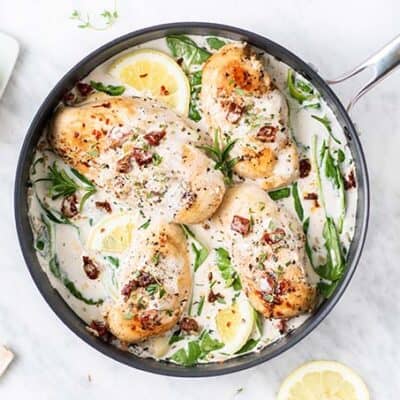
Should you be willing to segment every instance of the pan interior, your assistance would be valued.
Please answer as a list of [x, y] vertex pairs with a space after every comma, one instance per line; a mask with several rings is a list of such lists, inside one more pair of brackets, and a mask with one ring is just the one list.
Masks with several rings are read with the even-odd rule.
[[[322, 79], [306, 64], [285, 49], [266, 39], [246, 31], [218, 25], [197, 23], [189, 24], [184, 23], [155, 27], [127, 35], [108, 44], [91, 54], [69, 72], [57, 85], [49, 95], [37, 113], [28, 132], [20, 157], [16, 180], [15, 203], [18, 232], [25, 259], [32, 275], [39, 289], [58, 316], [75, 332], [84, 340], [107, 355], [134, 367], [162, 374], [181, 376], [205, 376], [222, 374], [250, 367], [267, 360], [286, 350], [310, 332], [327, 314], [342, 294], [354, 271], [364, 242], [368, 212], [368, 182], [364, 159], [358, 139], [353, 126], [342, 105]], [[336, 116], [343, 129], [347, 133], [352, 154], [357, 166], [358, 195], [357, 220], [353, 243], [349, 249], [347, 274], [333, 296], [321, 306], [311, 318], [289, 335], [258, 352], [247, 355], [218, 364], [201, 365], [190, 369], [148, 359], [141, 359], [121, 351], [97, 340], [87, 332], [83, 323], [69, 308], [52, 288], [40, 267], [32, 245], [33, 239], [27, 216], [26, 186], [28, 181], [28, 172], [34, 148], [52, 112], [64, 92], [85, 76], [97, 66], [111, 57], [127, 49], [148, 41], [163, 37], [172, 33], [180, 33], [200, 35], [214, 35], [247, 42], [273, 56], [293, 68], [305, 77], [315, 86]]]

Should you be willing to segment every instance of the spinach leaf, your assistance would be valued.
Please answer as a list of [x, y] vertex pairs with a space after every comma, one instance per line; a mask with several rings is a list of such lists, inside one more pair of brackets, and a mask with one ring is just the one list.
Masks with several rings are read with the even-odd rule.
[[301, 104], [305, 101], [308, 101], [314, 98], [315, 96], [314, 90], [310, 84], [303, 80], [296, 79], [295, 72], [289, 68], [287, 78], [287, 85], [290, 95]]
[[303, 221], [304, 217], [304, 212], [302, 204], [300, 199], [297, 182], [295, 182], [292, 186], [292, 193], [294, 204], [295, 209], [298, 216], [301, 222]]
[[[318, 273], [320, 277], [329, 282], [321, 281], [319, 285], [319, 290], [325, 297], [329, 297], [333, 292], [345, 272], [346, 264], [338, 232], [335, 224], [332, 218], [326, 215], [326, 211], [323, 193], [323, 189], [321, 183], [320, 171], [317, 156], [317, 137], [313, 136], [312, 142], [313, 152], [313, 162], [316, 173], [317, 186], [319, 191], [319, 198], [325, 212], [325, 222], [323, 231], [324, 243], [327, 254], [327, 258], [325, 264], [315, 267], [316, 272]], [[323, 150], [322, 154], [325, 155], [328, 150]]]
[[197, 311], [197, 316], [200, 316], [202, 312], [204, 305], [205, 300], [205, 296], [201, 296], [200, 300], [198, 304]]
[[174, 333], [169, 340], [168, 344], [171, 345], [184, 339], [184, 336], [180, 334], [180, 331], [176, 331], [178, 332], [174, 332]]
[[317, 267], [317, 273], [324, 279], [331, 281], [335, 281], [339, 279], [343, 276], [345, 268], [345, 262], [339, 236], [334, 222], [331, 217], [327, 217], [324, 226], [323, 233], [323, 237], [325, 241], [325, 247], [327, 251], [327, 258], [326, 263]]
[[328, 132], [330, 136], [336, 143], [341, 144], [341, 142], [334, 136], [332, 131], [331, 122], [326, 115], [324, 117], [320, 117], [316, 115], [311, 115], [311, 117], [321, 123], [325, 127]]
[[276, 200], [274, 201], [289, 197], [291, 192], [289, 187], [285, 187], [287, 188], [284, 188], [269, 192], [268, 193], [271, 199]]
[[256, 340], [256, 339], [251, 338], [242, 346], [243, 347], [234, 354], [242, 354], [248, 352], [252, 350], [256, 347], [259, 342], [259, 339]]
[[317, 288], [320, 294], [326, 298], [329, 298], [333, 293], [337, 286], [339, 282], [339, 280], [337, 280], [333, 282], [326, 282], [320, 281], [317, 286]]
[[197, 239], [194, 234], [189, 228], [187, 225], [181, 224], [181, 227], [187, 239], [191, 238], [192, 244], [191, 242], [191, 247], [193, 251], [195, 256], [194, 265], [194, 271], [196, 272], [200, 266], [204, 263], [209, 254], [209, 250], [198, 240]]
[[52, 258], [49, 263], [49, 267], [51, 272], [54, 276], [56, 278], [61, 281], [64, 285], [74, 297], [88, 305], [99, 305], [103, 303], [103, 299], [94, 300], [90, 298], [86, 298], [76, 287], [73, 281], [70, 280], [65, 272], [61, 270], [57, 255], [55, 254]]
[[123, 86], [105, 85], [101, 82], [97, 82], [92, 80], [91, 79], [90, 84], [94, 89], [98, 91], [103, 92], [111, 96], [118, 96], [122, 95], [125, 91], [125, 87]]
[[201, 65], [209, 58], [210, 54], [208, 51], [197, 46], [197, 45], [193, 40], [188, 37], [184, 35], [169, 35], [166, 39], [169, 48], [173, 56], [178, 59], [182, 58], [184, 67], [188, 72], [192, 65]]
[[223, 248], [218, 248], [214, 250], [216, 250], [217, 258], [217, 265], [220, 272], [222, 276], [226, 283], [226, 287], [233, 287], [234, 290], [241, 290], [242, 287], [239, 275], [238, 274], [233, 267], [231, 263], [231, 259], [229, 254], [227, 250]]
[[307, 217], [303, 223], [303, 231], [305, 235], [305, 250], [310, 262], [312, 266], [314, 266], [313, 262], [312, 251], [309, 243], [308, 236], [309, 225], [310, 221], [310, 217]]
[[189, 118], [197, 122], [201, 120], [201, 115], [199, 109], [199, 96], [201, 91], [202, 77], [202, 71], [198, 71], [189, 75], [189, 80], [191, 92], [191, 96], [189, 108]]
[[341, 209], [341, 214], [338, 221], [338, 230], [340, 234], [343, 229], [343, 225], [346, 212], [346, 193], [344, 184], [344, 180], [342, 176], [340, 167], [339, 162], [339, 154], [337, 163], [330, 152], [328, 147], [326, 147], [322, 154], [322, 163], [324, 163], [325, 167], [324, 169], [325, 175], [332, 183], [339, 192], [340, 203]]
[[225, 345], [210, 336], [209, 332], [203, 331], [198, 340], [192, 341], [188, 343], [187, 349], [180, 349], [172, 355], [171, 359], [177, 363], [186, 366], [192, 366], [197, 363], [199, 359], [203, 359], [211, 352], [222, 348]]
[[261, 336], [263, 335], [264, 325], [264, 316], [257, 311], [255, 310], [254, 309], [255, 323], [258, 331]]
[[105, 256], [106, 260], [110, 262], [114, 267], [119, 268], [120, 264], [120, 262], [119, 258], [111, 256]]
[[210, 48], [214, 50], [218, 50], [226, 44], [225, 41], [222, 40], [216, 37], [208, 37], [206, 40]]
[[209, 332], [205, 331], [201, 334], [200, 340], [201, 358], [205, 358], [210, 352], [221, 349], [224, 345], [224, 344], [215, 339], [212, 338]]

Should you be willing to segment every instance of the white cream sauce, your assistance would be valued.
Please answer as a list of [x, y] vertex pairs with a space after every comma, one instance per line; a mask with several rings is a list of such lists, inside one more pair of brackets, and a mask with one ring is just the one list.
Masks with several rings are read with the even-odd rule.
[[[90, 253], [86, 248], [86, 243], [91, 230], [106, 214], [95, 206], [95, 202], [107, 200], [112, 204], [113, 213], [134, 211], [117, 199], [110, 199], [110, 195], [98, 190], [86, 203], [83, 213], [72, 219], [76, 227], [66, 224], [52, 224], [53, 238], [53, 252], [57, 254], [61, 271], [87, 299], [105, 299], [102, 305], [88, 305], [73, 296], [62, 281], [54, 276], [49, 267], [49, 250], [46, 243], [44, 249], [38, 252], [39, 263], [47, 274], [52, 285], [61, 295], [72, 309], [88, 324], [94, 320], [101, 320], [107, 302], [118, 294], [118, 275], [129, 258], [129, 252], [117, 255], [121, 265], [117, 268], [105, 258], [110, 254]], [[210, 330], [214, 338], [219, 339], [215, 324], [215, 317], [219, 309], [227, 307], [231, 303], [235, 293], [232, 288], [226, 288], [216, 264], [216, 255], [214, 249], [220, 247], [231, 248], [219, 226], [199, 224], [190, 227], [198, 240], [210, 250], [208, 258], [193, 275], [193, 295], [190, 313], [202, 328]], [[288, 101], [290, 111], [289, 124], [301, 156], [311, 159], [311, 140], [314, 134], [318, 136], [318, 153], [324, 139], [329, 142], [329, 134], [323, 125], [310, 115], [327, 116], [331, 123], [332, 133], [343, 145], [338, 145], [330, 139], [330, 148], [333, 153], [339, 148], [345, 153], [345, 160], [342, 166], [342, 172], [345, 177], [355, 167], [343, 132], [335, 116], [321, 97], [321, 110], [304, 109], [288, 93], [286, 82], [288, 66], [268, 55], [264, 55], [266, 68], [276, 86], [283, 92]], [[314, 207], [314, 201], [304, 200], [303, 196], [307, 193], [318, 193], [314, 168], [308, 177], [297, 181], [305, 216], [310, 216], [309, 241], [313, 251], [314, 260], [317, 264], [323, 262], [325, 258], [324, 242], [322, 234], [325, 217], [322, 207]], [[43, 231], [42, 212], [37, 196], [54, 210], [60, 210], [61, 200], [51, 200], [48, 195], [48, 182], [36, 182], [30, 190], [29, 211], [32, 227], [36, 241], [40, 240]], [[149, 340], [143, 343], [129, 347], [130, 351], [142, 356], [166, 359], [179, 349], [186, 347], [188, 341], [193, 340], [192, 335], [168, 347], [168, 340], [172, 332], [163, 337]], [[349, 248], [354, 232], [357, 198], [357, 191], [353, 189], [346, 192], [347, 209], [343, 229], [340, 237], [343, 248]], [[43, 162], [36, 162], [31, 170], [31, 182], [47, 176], [48, 168], [56, 160], [60, 168], [69, 169], [54, 153], [37, 149], [35, 156], [35, 161], [43, 158]], [[257, 351], [282, 337], [279, 331], [279, 321], [264, 319], [262, 336], [255, 327], [252, 337], [261, 340], [253, 351]], [[340, 202], [337, 191], [321, 170], [322, 185], [325, 195], [327, 213], [337, 221], [340, 216]], [[107, 73], [109, 67], [119, 54], [91, 72], [85, 81], [95, 80], [107, 84], [120, 85], [121, 83]], [[101, 267], [99, 279], [89, 280], [82, 267], [82, 256], [90, 254]], [[224, 294], [225, 304], [209, 303], [207, 299], [210, 271], [216, 281], [213, 291]], [[170, 54], [164, 38], [139, 45], [138, 48], [151, 48], [164, 51]], [[134, 212], [134, 226], [137, 228], [151, 218], [151, 211], [147, 210], [140, 213]], [[224, 353], [222, 349], [210, 353], [203, 362], [222, 360], [232, 357]], [[288, 327], [291, 331], [302, 324], [310, 315], [304, 315], [288, 321]], [[277, 201], [296, 216], [292, 196]], [[199, 46], [208, 47], [204, 37], [192, 36]], [[196, 315], [202, 297], [206, 298], [201, 315]], [[125, 95], [138, 95], [134, 89], [127, 88]], [[313, 271], [309, 271], [310, 279], [315, 282], [318, 278]], [[239, 298], [244, 297], [244, 293], [240, 292]], [[199, 125], [206, 130], [200, 121]], [[193, 253], [190, 251], [193, 263]], [[125, 53], [133, 50], [129, 48]]]

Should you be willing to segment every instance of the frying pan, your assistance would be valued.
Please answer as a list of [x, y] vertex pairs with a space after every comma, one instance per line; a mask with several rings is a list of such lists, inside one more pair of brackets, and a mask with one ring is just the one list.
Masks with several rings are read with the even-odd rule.
[[[221, 375], [249, 368], [267, 361], [291, 348], [318, 326], [321, 321], [326, 317], [338, 301], [347, 287], [354, 273], [360, 257], [366, 237], [369, 213], [369, 187], [366, 163], [356, 130], [349, 116], [348, 111], [360, 97], [391, 72], [400, 62], [400, 37], [398, 37], [373, 56], [353, 70], [335, 80], [325, 82], [312, 67], [285, 48], [262, 36], [238, 28], [210, 23], [186, 22], [160, 25], [133, 32], [114, 40], [91, 53], [68, 72], [57, 84], [44, 101], [37, 112], [29, 128], [21, 150], [16, 174], [14, 200], [16, 225], [20, 244], [24, 258], [34, 282], [49, 305], [61, 320], [84, 341], [107, 356], [135, 368], [163, 375], [186, 377], [201, 377]], [[347, 137], [349, 145], [356, 167], [358, 199], [355, 230], [354, 237], [347, 256], [347, 269], [345, 275], [332, 296], [324, 302], [305, 323], [285, 337], [256, 353], [251, 353], [220, 363], [212, 363], [188, 368], [166, 362], [140, 358], [106, 343], [95, 337], [86, 330], [85, 324], [69, 307], [52, 287], [46, 275], [40, 266], [33, 245], [33, 237], [28, 217], [27, 188], [30, 167], [35, 147], [54, 109], [66, 91], [104, 61], [124, 50], [142, 43], [168, 35], [170, 34], [214, 35], [240, 41], [244, 41], [284, 62], [311, 82], [331, 108]], [[374, 71], [373, 77], [359, 92], [350, 103], [346, 109], [328, 85], [341, 82], [368, 68]]]

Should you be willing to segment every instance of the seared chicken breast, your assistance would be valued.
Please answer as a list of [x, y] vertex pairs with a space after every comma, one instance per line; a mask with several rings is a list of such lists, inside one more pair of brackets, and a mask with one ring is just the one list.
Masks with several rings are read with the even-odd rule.
[[232, 157], [239, 157], [239, 161], [234, 168], [235, 172], [242, 177], [256, 180], [264, 189], [269, 190], [288, 185], [298, 178], [298, 155], [296, 147], [290, 136], [288, 126], [288, 110], [286, 101], [283, 95], [273, 84], [263, 65], [247, 44], [233, 43], [224, 46], [207, 60], [203, 68], [202, 77], [202, 87], [200, 97], [203, 114], [207, 123], [211, 127], [210, 131], [219, 130], [222, 137], [238, 140], [231, 152]]
[[90, 99], [86, 102], [75, 107], [61, 107], [57, 110], [50, 128], [49, 140], [54, 149], [66, 163], [85, 174], [100, 187], [137, 208], [157, 209], [171, 221], [178, 223], [198, 223], [211, 216], [221, 203], [225, 190], [223, 175], [213, 168], [214, 164], [196, 145], [206, 143], [207, 135], [192, 126], [190, 122], [154, 100], [139, 98], [102, 96]]
[[179, 320], [186, 305], [191, 292], [191, 279], [190, 264], [184, 234], [179, 226], [172, 224], [154, 224], [155, 228], [145, 231], [144, 237], [140, 238], [132, 250], [132, 259], [128, 266], [121, 272], [119, 285], [122, 289], [118, 300], [110, 307], [106, 318], [109, 329], [116, 337], [124, 342], [133, 343], [145, 340], [151, 337], [159, 335], [173, 328]]
[[229, 189], [218, 212], [213, 218], [217, 223], [221, 223], [232, 240], [232, 262], [236, 267], [242, 282], [243, 288], [253, 307], [267, 318], [291, 318], [312, 309], [316, 300], [316, 289], [308, 274], [313, 272], [305, 251], [305, 238], [300, 223], [287, 211], [279, 207], [268, 195], [265, 191], [253, 184], [240, 184]]

